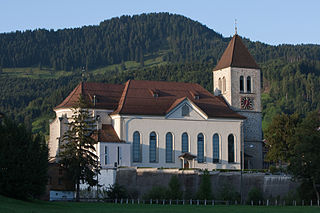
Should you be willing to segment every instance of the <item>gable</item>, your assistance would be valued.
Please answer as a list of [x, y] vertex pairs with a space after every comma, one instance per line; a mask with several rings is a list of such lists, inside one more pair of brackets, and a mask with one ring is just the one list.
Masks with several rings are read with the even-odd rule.
[[187, 98], [185, 98], [178, 104], [169, 111], [166, 115], [166, 119], [174, 119], [193, 120], [207, 120], [208, 118], [208, 116], [197, 106], [191, 101]]

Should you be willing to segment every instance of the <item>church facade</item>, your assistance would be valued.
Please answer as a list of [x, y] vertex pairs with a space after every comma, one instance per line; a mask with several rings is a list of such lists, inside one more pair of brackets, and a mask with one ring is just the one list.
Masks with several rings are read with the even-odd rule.
[[[50, 124], [50, 137], [49, 141], [50, 157], [55, 159], [59, 151], [62, 135], [67, 131], [72, 114], [71, 109], [81, 95], [88, 101], [93, 103], [93, 107], [89, 109], [96, 121], [98, 143], [96, 148], [102, 169], [114, 168], [119, 166], [126, 167], [182, 168], [219, 169], [240, 169], [243, 149], [247, 167], [256, 168], [261, 168], [262, 162], [260, 87], [260, 70], [239, 37], [235, 34], [213, 73], [215, 95], [209, 92], [198, 84], [191, 83], [129, 80], [123, 85], [84, 82], [79, 84], [62, 103], [55, 108], [56, 118]], [[246, 63], [239, 64], [238, 60], [246, 60]]]

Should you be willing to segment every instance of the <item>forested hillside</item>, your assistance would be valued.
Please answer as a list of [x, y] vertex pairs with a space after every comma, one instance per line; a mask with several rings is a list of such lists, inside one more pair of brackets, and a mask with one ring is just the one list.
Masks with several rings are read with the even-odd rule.
[[[16, 120], [26, 123], [27, 127], [32, 128], [34, 132], [41, 131], [48, 133], [48, 119], [55, 117], [52, 108], [63, 100], [66, 96], [81, 79], [83, 66], [86, 70], [84, 78], [89, 81], [98, 81], [110, 83], [123, 83], [129, 79], [139, 79], [196, 82], [212, 92], [212, 70], [231, 38], [225, 38], [203, 25], [185, 17], [166, 13], [156, 14], [145, 14], [134, 16], [124, 16], [101, 22], [99, 26], [88, 26], [80, 28], [54, 31], [41, 29], [32, 31], [18, 32], [0, 34], [0, 110]], [[320, 95], [316, 92], [320, 90], [320, 45], [284, 45], [274, 46], [243, 39], [249, 50], [261, 67], [264, 79], [262, 100], [263, 104], [263, 122], [264, 128], [274, 115], [281, 112], [293, 113], [303, 113], [320, 108]]]

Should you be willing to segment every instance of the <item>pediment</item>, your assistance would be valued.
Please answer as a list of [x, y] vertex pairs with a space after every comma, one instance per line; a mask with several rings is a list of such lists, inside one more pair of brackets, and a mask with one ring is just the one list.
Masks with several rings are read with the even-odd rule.
[[187, 98], [183, 98], [185, 99], [177, 100], [178, 101], [174, 103], [174, 106], [170, 107], [170, 108], [166, 115], [166, 119], [176, 119], [195, 120], [206, 120], [209, 118], [208, 117], [197, 105]]

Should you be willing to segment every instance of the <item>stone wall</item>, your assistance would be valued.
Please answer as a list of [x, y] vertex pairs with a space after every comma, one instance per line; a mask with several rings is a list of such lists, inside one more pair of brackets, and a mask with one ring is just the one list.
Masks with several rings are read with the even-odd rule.
[[[129, 192], [140, 198], [145, 194], [151, 190], [153, 186], [162, 186], [167, 187], [172, 175], [177, 175], [180, 181], [182, 187], [181, 188], [184, 193], [186, 198], [192, 198], [197, 193], [201, 180], [202, 171], [192, 170], [164, 169], [147, 168], [143, 169], [125, 168], [121, 169], [118, 169], [116, 176], [116, 182], [121, 185], [125, 186]], [[282, 175], [269, 175], [262, 173], [245, 173], [243, 176], [242, 186], [243, 194], [245, 198], [252, 187], [256, 187], [262, 191], [265, 199], [275, 198], [279, 196], [282, 197], [286, 196], [289, 192], [296, 189], [299, 185], [298, 183], [292, 181], [291, 177]], [[240, 181], [241, 177], [240, 172], [210, 172], [211, 179], [212, 191], [215, 197], [218, 197], [222, 187], [229, 187], [240, 193]]]

